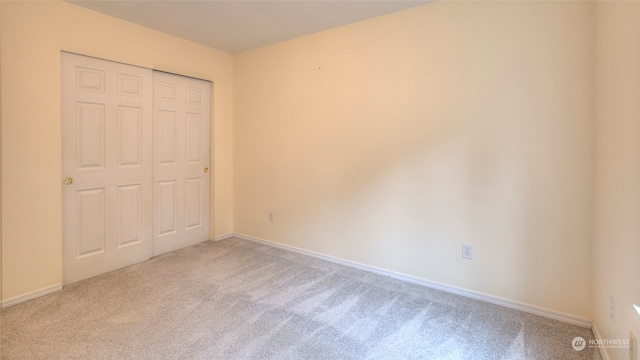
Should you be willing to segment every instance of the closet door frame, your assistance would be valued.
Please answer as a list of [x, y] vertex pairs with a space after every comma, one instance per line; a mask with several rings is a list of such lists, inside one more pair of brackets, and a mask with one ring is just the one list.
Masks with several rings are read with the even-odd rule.
[[[62, 178], [63, 284], [67, 284], [146, 260], [155, 255], [209, 239], [210, 143], [211, 115], [210, 103], [211, 82], [173, 75], [187, 81], [186, 90], [194, 82], [207, 89], [201, 94], [199, 107], [206, 107], [206, 111], [201, 111], [199, 121], [194, 120], [194, 104], [188, 104], [186, 113], [191, 119], [184, 119], [184, 154], [185, 166], [172, 170], [185, 171], [196, 166], [204, 175], [189, 172], [174, 177], [179, 183], [186, 199], [196, 193], [202, 193], [202, 198], [197, 208], [192, 201], [174, 210], [183, 214], [182, 230], [178, 227], [174, 241], [163, 243], [157, 235], [158, 222], [161, 211], [157, 208], [156, 167], [158, 123], [154, 113], [154, 77], [167, 74], [149, 69], [62, 51], [61, 55], [62, 113]], [[197, 146], [185, 139], [197, 130], [201, 132]], [[188, 241], [180, 241], [182, 236], [192, 236]], [[200, 148], [201, 152], [197, 157], [193, 153]], [[192, 91], [191, 102], [196, 98]]]

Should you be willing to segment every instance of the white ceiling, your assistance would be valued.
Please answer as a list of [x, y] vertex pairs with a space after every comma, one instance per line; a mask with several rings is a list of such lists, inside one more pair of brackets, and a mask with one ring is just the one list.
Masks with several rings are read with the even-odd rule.
[[427, 3], [434, 0], [287, 0], [283, 1], [267, 0], [202, 0], [198, 1], [176, 0], [141, 0], [133, 1], [111, 0], [65, 0], [71, 3], [199, 43], [231, 53], [236, 53], [370, 18], [402, 10]]

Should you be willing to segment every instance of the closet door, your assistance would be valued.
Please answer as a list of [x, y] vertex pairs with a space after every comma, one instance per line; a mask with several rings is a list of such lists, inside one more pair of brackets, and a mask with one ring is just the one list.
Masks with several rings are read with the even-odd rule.
[[210, 113], [211, 82], [159, 72], [154, 72], [154, 99], [153, 103], [154, 131], [154, 149], [153, 153], [154, 171], [154, 243], [153, 254], [157, 255], [209, 239], [209, 193]]
[[148, 259], [152, 256], [152, 163], [152, 70], [62, 52], [62, 144], [63, 280], [65, 284], [76, 281]]

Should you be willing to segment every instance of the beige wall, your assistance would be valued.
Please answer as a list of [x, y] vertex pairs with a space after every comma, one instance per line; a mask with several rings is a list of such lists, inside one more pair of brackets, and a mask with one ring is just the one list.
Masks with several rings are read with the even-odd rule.
[[[640, 305], [640, 2], [602, 2], [596, 4], [596, 120], [596, 163], [593, 256], [593, 303], [595, 326], [605, 339], [627, 339], [632, 329], [638, 338], [640, 334], [640, 319], [631, 308], [633, 303]], [[628, 359], [628, 349], [608, 349], [612, 359]], [[616, 303], [616, 324], [609, 319], [609, 295], [614, 296]]]
[[[2, 85], [2, 48], [1, 44], [2, 34], [2, 26], [0, 26], [0, 301], [3, 299], [2, 294], [3, 294], [2, 289], [2, 235], [2, 195]], [[4, 10], [3, 2], [0, 0], [0, 22], [2, 18], [2, 14]], [[0, 314], [1, 317], [1, 311]]]
[[[439, 2], [235, 55], [234, 68], [234, 228], [236, 232], [438, 282], [590, 319], [590, 285], [593, 117], [592, 7], [589, 2]], [[461, 242], [474, 244], [474, 260], [461, 260]], [[276, 222], [268, 222], [269, 210], [275, 211]]]
[[213, 139], [214, 169], [212, 201], [211, 237], [232, 231], [232, 165], [232, 55], [225, 53], [62, 2], [3, 2], [0, 21], [2, 78], [2, 194], [2, 251], [3, 299], [9, 299], [61, 283], [61, 188], [60, 51], [64, 50], [213, 81]]

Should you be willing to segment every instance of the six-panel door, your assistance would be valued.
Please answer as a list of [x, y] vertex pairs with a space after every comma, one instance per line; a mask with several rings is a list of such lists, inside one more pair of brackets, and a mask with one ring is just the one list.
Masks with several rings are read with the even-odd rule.
[[209, 191], [210, 97], [211, 87], [209, 82], [156, 71], [154, 78], [154, 209], [154, 255], [160, 254], [207, 240], [209, 231]]
[[62, 173], [66, 180], [62, 187], [63, 205], [63, 282], [69, 283], [150, 258], [152, 251], [152, 70], [72, 54], [62, 53], [62, 133], [63, 155]]

